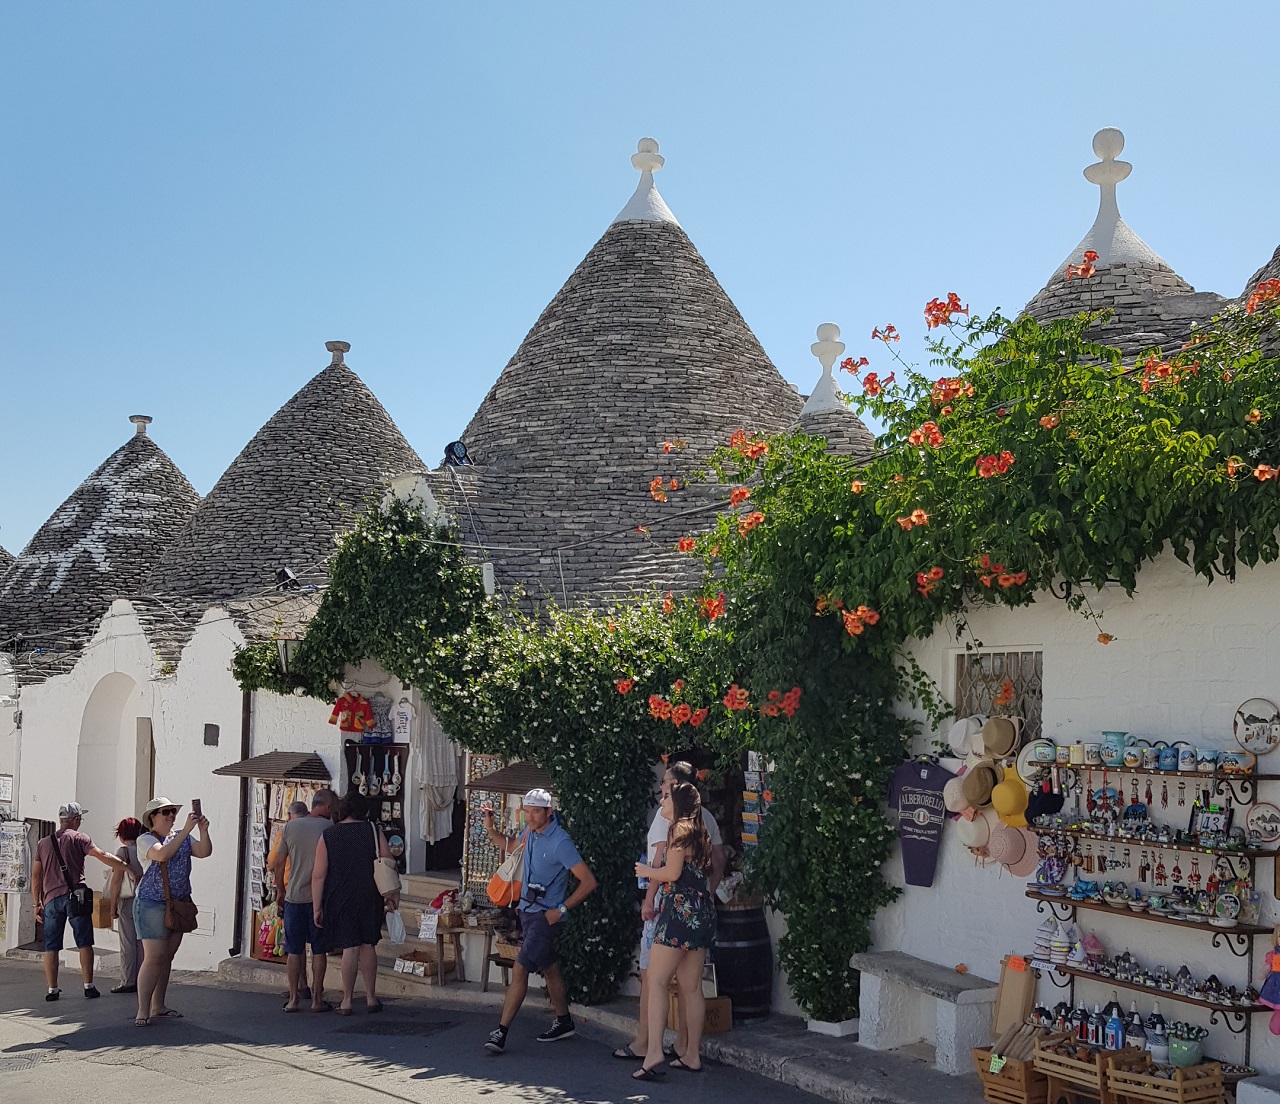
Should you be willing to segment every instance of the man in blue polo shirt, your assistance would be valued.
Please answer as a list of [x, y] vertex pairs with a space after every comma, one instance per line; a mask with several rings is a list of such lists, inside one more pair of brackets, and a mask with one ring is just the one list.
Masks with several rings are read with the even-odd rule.
[[[553, 811], [550, 792], [535, 788], [523, 797], [523, 808], [528, 830], [519, 836], [506, 837], [496, 830], [492, 807], [483, 811], [484, 825], [492, 843], [504, 855], [525, 843], [522, 895], [518, 905], [523, 935], [521, 949], [512, 971], [498, 1027], [489, 1036], [484, 1047], [494, 1053], [503, 1053], [508, 1030], [527, 993], [529, 973], [542, 973], [555, 1016], [551, 1028], [537, 1036], [538, 1041], [557, 1041], [575, 1035], [574, 1023], [569, 1013], [564, 980], [558, 965], [556, 930], [572, 910], [597, 888], [597, 881]], [[570, 873], [579, 883], [571, 895], [568, 891]]]

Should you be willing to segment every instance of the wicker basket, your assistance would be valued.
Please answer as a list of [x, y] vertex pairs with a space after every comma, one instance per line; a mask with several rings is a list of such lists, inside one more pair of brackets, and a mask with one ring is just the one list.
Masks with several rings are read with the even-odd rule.
[[993, 1073], [990, 1069], [992, 1050], [988, 1048], [974, 1048], [971, 1053], [975, 1068], [983, 1084], [984, 1098], [989, 1104], [1047, 1104], [1047, 1077], [1035, 1069], [1032, 1060], [1007, 1059], [1000, 1071]]
[[1065, 1086], [1098, 1100], [1100, 1104], [1115, 1104], [1107, 1082], [1108, 1059], [1117, 1059], [1138, 1068], [1150, 1062], [1145, 1052], [1136, 1048], [1128, 1048], [1118, 1051], [1108, 1051], [1081, 1043], [1072, 1033], [1059, 1033], [1037, 1041], [1034, 1059], [1034, 1068], [1051, 1080], [1050, 1095]]
[[513, 942], [503, 935], [498, 935], [495, 939], [495, 951], [501, 958], [513, 961], [518, 957], [521, 949], [521, 944], [517, 942]]
[[1188, 1067], [1173, 1069], [1168, 1077], [1155, 1077], [1149, 1067], [1113, 1056], [1108, 1062], [1107, 1080], [1110, 1091], [1118, 1104], [1130, 1104], [1134, 1102], [1159, 1102], [1163, 1104], [1220, 1104], [1225, 1098], [1223, 1070], [1220, 1063], [1210, 1062]]

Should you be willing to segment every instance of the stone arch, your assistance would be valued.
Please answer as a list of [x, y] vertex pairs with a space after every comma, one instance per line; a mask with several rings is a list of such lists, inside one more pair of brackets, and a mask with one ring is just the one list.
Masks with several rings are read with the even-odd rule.
[[150, 717], [142, 716], [141, 694], [137, 682], [128, 675], [116, 672], [104, 676], [92, 690], [82, 714], [77, 755], [77, 783], [75, 799], [89, 809], [82, 828], [105, 850], [114, 850], [113, 828], [123, 816], [137, 815], [148, 796], [152, 756]]

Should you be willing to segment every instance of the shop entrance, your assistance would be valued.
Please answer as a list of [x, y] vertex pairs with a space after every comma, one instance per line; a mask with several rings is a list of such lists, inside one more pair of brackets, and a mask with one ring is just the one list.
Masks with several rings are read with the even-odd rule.
[[143, 695], [135, 680], [121, 673], [112, 673], [100, 680], [92, 692], [83, 712], [78, 745], [75, 799], [88, 809], [81, 828], [106, 850], [115, 850], [112, 842], [114, 827], [124, 816], [136, 816], [151, 795], [155, 758], [151, 719], [143, 715]]

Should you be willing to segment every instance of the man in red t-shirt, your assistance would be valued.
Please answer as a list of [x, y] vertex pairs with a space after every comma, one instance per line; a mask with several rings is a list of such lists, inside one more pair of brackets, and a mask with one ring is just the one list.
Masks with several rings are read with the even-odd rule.
[[44, 925], [44, 968], [47, 984], [46, 1001], [57, 1001], [62, 992], [58, 986], [59, 959], [66, 925], [69, 919], [79, 953], [85, 998], [96, 998], [100, 995], [93, 982], [93, 935], [92, 916], [69, 916], [68, 905], [70, 892], [84, 882], [84, 858], [89, 854], [109, 867], [127, 870], [127, 863], [97, 847], [89, 836], [79, 831], [84, 810], [77, 802], [68, 802], [59, 808], [59, 830], [39, 842], [32, 870], [32, 891], [36, 916]]

